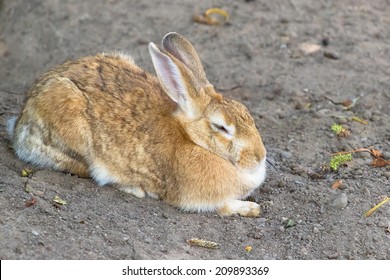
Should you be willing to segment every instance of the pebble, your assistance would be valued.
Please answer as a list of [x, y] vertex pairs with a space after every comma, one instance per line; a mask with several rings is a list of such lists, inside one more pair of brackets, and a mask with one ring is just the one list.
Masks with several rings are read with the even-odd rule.
[[330, 39], [328, 37], [324, 37], [321, 41], [321, 44], [324, 46], [328, 46], [330, 43]]
[[163, 245], [160, 245], [160, 251], [164, 253], [167, 253], [168, 251], [167, 247]]
[[368, 196], [370, 196], [370, 190], [366, 187], [363, 188], [363, 193]]
[[339, 255], [336, 251], [335, 253], [330, 254], [327, 256], [329, 260], [330, 259], [336, 259], [340, 256]]
[[292, 157], [292, 153], [288, 151], [280, 151], [280, 155], [284, 158], [287, 158], [288, 159]]
[[321, 118], [329, 116], [331, 112], [329, 109], [323, 108], [325, 109], [321, 109], [315, 112], [313, 115], [315, 118]]
[[372, 161], [372, 159], [370, 158], [365, 159], [363, 161], [363, 165], [371, 165]]
[[348, 203], [348, 199], [346, 194], [344, 193], [340, 193], [333, 197], [333, 198], [330, 204], [331, 207], [337, 209], [342, 209], [346, 207]]
[[[356, 153], [355, 152], [354, 157], [359, 158], [364, 158], [368, 159], [367, 158], [371, 159], [371, 157], [372, 157], [370, 153], [366, 152], [359, 152], [361, 153]], [[362, 142], [364, 142], [363, 140]], [[368, 144], [367, 146], [369, 146]]]
[[320, 230], [325, 230], [324, 226], [320, 224], [313, 224], [314, 227]]
[[377, 115], [373, 115], [371, 119], [373, 122], [377, 122], [380, 121], [381, 117]]
[[153, 243], [153, 240], [151, 238], [147, 237], [144, 239], [145, 244], [146, 243], [149, 244]]
[[390, 171], [384, 171], [382, 174], [382, 176], [387, 177], [385, 178], [390, 179]]
[[35, 236], [39, 236], [40, 235], [38, 231], [34, 229], [30, 232]]
[[360, 169], [357, 169], [353, 171], [353, 174], [356, 175], [362, 175], [363, 173], [364, 172]]
[[363, 118], [366, 120], [368, 120], [372, 118], [372, 112], [371, 111], [367, 111], [363, 114]]
[[314, 233], [318, 233], [321, 231], [316, 227], [314, 227], [313, 230]]
[[334, 51], [326, 50], [326, 52], [325, 50], [323, 54], [324, 56], [325, 57], [331, 59], [336, 60], [340, 59], [340, 55], [338, 53]]
[[283, 180], [280, 180], [279, 182], [278, 180], [277, 187], [282, 188], [288, 187], [287, 186], [287, 182]]
[[388, 160], [390, 160], [390, 151], [384, 151], [383, 153], [383, 157]]

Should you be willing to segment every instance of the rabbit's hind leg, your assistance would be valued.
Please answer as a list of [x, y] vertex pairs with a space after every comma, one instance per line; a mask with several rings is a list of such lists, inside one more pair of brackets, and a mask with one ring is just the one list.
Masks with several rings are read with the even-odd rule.
[[58, 171], [67, 172], [77, 175], [80, 177], [88, 177], [89, 174], [87, 166], [83, 161], [82, 156], [68, 148], [57, 140], [51, 135], [46, 135], [36, 126], [35, 128], [32, 124], [26, 125], [21, 124], [18, 128], [14, 136], [14, 142], [13, 146], [18, 157], [25, 161], [42, 168], [51, 168]]

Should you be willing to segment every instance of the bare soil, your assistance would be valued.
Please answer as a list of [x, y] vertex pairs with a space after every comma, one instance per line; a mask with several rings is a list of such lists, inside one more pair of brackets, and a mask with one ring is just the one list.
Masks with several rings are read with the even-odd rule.
[[[353, 160], [335, 172], [326, 170], [332, 153], [366, 147], [383, 151], [385, 161], [390, 159], [390, 0], [356, 0], [333, 1], [321, 0], [251, 0], [182, 1], [56, 0], [0, 1], [0, 259], [390, 259], [390, 203], [384, 205], [367, 219], [363, 214], [390, 194], [390, 166], [375, 168], [370, 165], [373, 158], [369, 153], [356, 153]], [[158, 43], [165, 34], [171, 31], [181, 33], [192, 41], [204, 63], [209, 79], [222, 93], [247, 105], [254, 117], [275, 167], [269, 170], [266, 182], [251, 198], [261, 204], [263, 212], [260, 218], [227, 217], [222, 218], [213, 213], [200, 214], [184, 213], [160, 201], [132, 197], [109, 187], [99, 187], [90, 180], [48, 170], [39, 170], [17, 159], [6, 136], [6, 119], [18, 114], [25, 92], [37, 77], [54, 66], [67, 60], [103, 51], [120, 50], [133, 56], [137, 64], [150, 72], [154, 72], [146, 44], [151, 41]], [[192, 16], [212, 7], [221, 7], [230, 13], [229, 22], [218, 27], [193, 22]], [[219, 249], [192, 247], [185, 241], [191, 238], [200, 238], [220, 243]], [[350, 137], [338, 137], [329, 129], [333, 123], [338, 123], [350, 130]], [[320, 45], [319, 50], [306, 55], [300, 48], [302, 42]], [[352, 108], [345, 109], [341, 102], [359, 98]], [[22, 168], [32, 168], [34, 173], [25, 178], [21, 176]], [[60, 206], [52, 201], [57, 195], [68, 203]], [[331, 189], [332, 184], [341, 178], [344, 184], [338, 189]], [[367, 120], [367, 125], [353, 120], [352, 116]], [[290, 218], [294, 224], [291, 228], [284, 226]], [[244, 248], [248, 245], [253, 249], [249, 252]]]

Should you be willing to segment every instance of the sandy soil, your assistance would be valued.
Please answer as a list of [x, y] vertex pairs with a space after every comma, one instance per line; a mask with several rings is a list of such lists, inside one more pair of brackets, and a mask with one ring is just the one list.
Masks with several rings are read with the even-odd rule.
[[[124, 1], [114, 0], [80, 1], [75, 0], [63, 1], [13, 0], [0, 3], [0, 259], [390, 259], [390, 202], [366, 219], [363, 214], [390, 193], [390, 167], [375, 168], [371, 166], [372, 156], [367, 153], [354, 154], [354, 160], [335, 172], [324, 172], [321, 168], [329, 163], [331, 153], [365, 147], [375, 148], [383, 152], [385, 160], [390, 160], [390, 1], [263, 0], [217, 1]], [[181, 33], [191, 40], [204, 62], [209, 79], [222, 93], [247, 105], [252, 113], [271, 157], [275, 160], [275, 170], [269, 170], [266, 183], [251, 197], [262, 205], [263, 213], [260, 218], [220, 217], [215, 214], [184, 214], [160, 201], [133, 198], [109, 187], [100, 188], [89, 180], [48, 170], [37, 170], [17, 159], [6, 136], [5, 127], [7, 118], [18, 113], [26, 90], [40, 74], [63, 61], [102, 51], [119, 50], [129, 53], [142, 68], [154, 72], [146, 46], [149, 41], [158, 42], [169, 30]], [[221, 7], [230, 13], [229, 23], [221, 26], [211, 26], [192, 22], [192, 16], [211, 7]], [[196, 237], [220, 243], [218, 250], [189, 246], [185, 240]], [[349, 137], [336, 137], [329, 128], [334, 123], [342, 124], [351, 132]], [[301, 49], [303, 42], [321, 46], [318, 51], [306, 55]], [[356, 104], [348, 110], [336, 102], [359, 98]], [[67, 205], [59, 206], [52, 201], [56, 195], [66, 200]], [[35, 172], [28, 177], [21, 177], [22, 168], [32, 168]], [[341, 188], [334, 190], [331, 184], [340, 179], [344, 180]], [[355, 116], [368, 121], [367, 125], [351, 120]], [[287, 219], [294, 221], [294, 226], [285, 228]], [[34, 197], [37, 202], [28, 208], [28, 202]], [[249, 253], [244, 248], [249, 245], [253, 248]]]

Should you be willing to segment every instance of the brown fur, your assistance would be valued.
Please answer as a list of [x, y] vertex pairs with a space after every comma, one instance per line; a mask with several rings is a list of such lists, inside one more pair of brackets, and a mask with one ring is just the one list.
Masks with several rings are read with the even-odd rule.
[[[223, 215], [238, 214], [246, 216], [258, 216], [259, 205], [249, 202], [230, 203], [248, 195], [256, 186], [247, 182], [242, 173], [255, 168], [265, 157], [265, 150], [252, 118], [244, 106], [217, 93], [205, 77], [200, 61], [188, 65], [189, 58], [199, 59], [189, 42], [172, 32], [166, 41], [169, 47], [160, 51], [173, 61], [180, 71], [189, 93], [188, 97], [196, 106], [195, 117], [189, 118], [167, 94], [159, 79], [142, 70], [126, 57], [118, 54], [100, 54], [65, 63], [42, 76], [29, 91], [14, 131], [14, 148], [21, 158], [43, 167], [48, 167], [85, 177], [91, 175], [99, 182], [105, 182], [106, 176], [110, 184], [141, 197], [146, 193], [157, 196], [172, 205], [191, 211], [216, 210]], [[216, 114], [223, 117], [225, 123], [235, 127], [234, 139], [229, 139], [211, 127], [210, 118]], [[42, 160], [31, 160], [35, 153], [42, 156]], [[234, 209], [236, 205], [246, 204], [244, 208]], [[182, 53], [189, 54], [184, 61]]]

